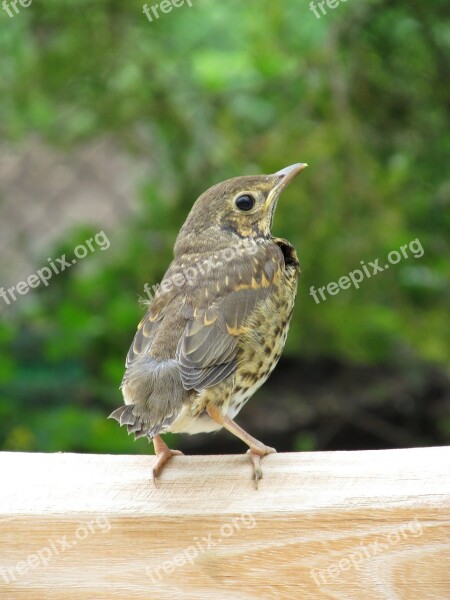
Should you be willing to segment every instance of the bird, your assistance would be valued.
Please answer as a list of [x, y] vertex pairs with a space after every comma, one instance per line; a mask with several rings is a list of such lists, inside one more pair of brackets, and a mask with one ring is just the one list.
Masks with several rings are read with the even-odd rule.
[[124, 375], [121, 386], [124, 403], [109, 415], [137, 438], [144, 437], [153, 442], [156, 457], [152, 467], [152, 476], [155, 484], [168, 460], [182, 452], [168, 448], [161, 435], [168, 432], [194, 434], [225, 429], [246, 443], [253, 468], [253, 478], [256, 488], [262, 477], [261, 458], [276, 451], [253, 437], [236, 422], [235, 418], [249, 399], [266, 380], [277, 364], [285, 344], [294, 305], [300, 268], [296, 250], [288, 240], [272, 236], [272, 223], [280, 193], [308, 164], [296, 163], [269, 175], [238, 176], [216, 184], [201, 194], [192, 207], [175, 241], [173, 258], [138, 328], [126, 358]]

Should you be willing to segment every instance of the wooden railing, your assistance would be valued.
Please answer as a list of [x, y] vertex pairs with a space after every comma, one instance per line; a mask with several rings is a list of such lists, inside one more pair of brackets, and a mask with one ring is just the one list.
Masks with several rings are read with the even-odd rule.
[[450, 447], [397, 450], [348, 452], [276, 454], [263, 459], [264, 478], [256, 492], [251, 481], [251, 467], [247, 456], [174, 456], [163, 472], [157, 489], [150, 480], [152, 456], [0, 453], [0, 599], [79, 600], [143, 599], [172, 600], [255, 600], [335, 598], [349, 600], [446, 600], [450, 598]]

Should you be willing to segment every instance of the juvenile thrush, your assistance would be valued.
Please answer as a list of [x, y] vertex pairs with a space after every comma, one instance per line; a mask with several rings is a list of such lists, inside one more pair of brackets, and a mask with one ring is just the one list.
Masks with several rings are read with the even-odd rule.
[[213, 186], [197, 199], [176, 239], [173, 259], [156, 294], [139, 326], [126, 359], [126, 370], [121, 386], [125, 404], [110, 415], [138, 438], [144, 436], [153, 441], [157, 457], [153, 467], [153, 478], [157, 478], [168, 458], [180, 452], [168, 448], [160, 435], [165, 432], [190, 433], [210, 432], [224, 427], [248, 445], [256, 487], [262, 476], [260, 458], [275, 451], [248, 434], [233, 420], [247, 401], [266, 380], [278, 362], [285, 343], [295, 299], [299, 269], [296, 251], [287, 240], [271, 236], [273, 216], [281, 191], [307, 164], [298, 163], [270, 175], [236, 177]]

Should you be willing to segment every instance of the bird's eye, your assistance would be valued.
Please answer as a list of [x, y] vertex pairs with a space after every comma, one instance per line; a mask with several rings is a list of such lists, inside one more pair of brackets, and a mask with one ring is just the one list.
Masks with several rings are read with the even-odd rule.
[[252, 196], [248, 195], [241, 195], [243, 196], [239, 196], [236, 200], [235, 203], [237, 207], [238, 208], [243, 211], [248, 211], [252, 209], [255, 203], [255, 199]]

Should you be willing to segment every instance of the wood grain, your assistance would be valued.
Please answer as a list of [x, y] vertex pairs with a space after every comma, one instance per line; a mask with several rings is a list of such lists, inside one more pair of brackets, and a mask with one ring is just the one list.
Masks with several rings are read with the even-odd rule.
[[264, 477], [257, 492], [252, 486], [250, 461], [244, 456], [174, 457], [165, 470], [156, 490], [149, 479], [152, 456], [132, 456], [0, 453], [0, 599], [96, 600], [123, 599], [256, 600], [328, 598], [359, 600], [446, 600], [450, 598], [450, 447], [381, 451], [277, 454], [264, 458]]

